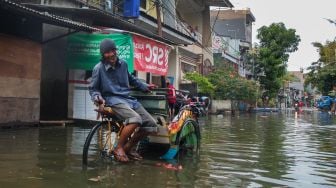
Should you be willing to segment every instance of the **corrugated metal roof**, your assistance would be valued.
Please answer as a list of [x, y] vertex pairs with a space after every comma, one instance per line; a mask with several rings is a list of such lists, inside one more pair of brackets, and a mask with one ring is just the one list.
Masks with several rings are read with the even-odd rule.
[[87, 24], [71, 20], [71, 19], [59, 16], [45, 12], [38, 11], [34, 9], [15, 3], [9, 0], [0, 0], [0, 9], [8, 10], [26, 15], [34, 16], [35, 17], [40, 19], [44, 22], [65, 27], [67, 27], [83, 31], [91, 32], [94, 31], [101, 31], [100, 29], [87, 25]]

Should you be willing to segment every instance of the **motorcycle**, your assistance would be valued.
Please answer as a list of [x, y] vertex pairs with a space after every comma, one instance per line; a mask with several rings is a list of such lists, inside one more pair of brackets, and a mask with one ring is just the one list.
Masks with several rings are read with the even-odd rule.
[[317, 102], [317, 107], [319, 110], [326, 111], [330, 111], [332, 107], [333, 103], [336, 103], [336, 98], [333, 98], [329, 96], [322, 96]]

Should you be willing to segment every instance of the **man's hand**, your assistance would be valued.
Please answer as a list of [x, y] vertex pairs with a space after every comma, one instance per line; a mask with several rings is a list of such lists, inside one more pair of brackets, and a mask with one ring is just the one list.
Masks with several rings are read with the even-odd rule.
[[149, 84], [147, 89], [149, 90], [149, 91], [154, 89], [158, 87], [154, 84]]
[[153, 89], [158, 87], [154, 84], [148, 84], [146, 90], [142, 92], [148, 93], [152, 91], [150, 90], [154, 90]]
[[105, 101], [101, 96], [97, 95], [95, 98], [94, 103], [98, 105], [102, 105], [103, 104], [104, 106], [105, 102]]

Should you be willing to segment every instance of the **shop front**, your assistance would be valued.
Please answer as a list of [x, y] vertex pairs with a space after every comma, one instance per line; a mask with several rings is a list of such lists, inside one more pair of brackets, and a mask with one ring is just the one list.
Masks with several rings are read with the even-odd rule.
[[88, 88], [91, 78], [93, 68], [100, 60], [101, 56], [99, 50], [100, 41], [106, 38], [112, 38], [116, 43], [117, 47], [117, 51], [119, 58], [125, 60], [128, 65], [128, 69], [130, 73], [136, 76], [143, 81], [148, 81], [147, 76], [148, 74], [152, 75], [149, 82], [159, 85], [161, 85], [156, 82], [160, 82], [156, 78], [167, 75], [168, 69], [168, 58], [171, 47], [167, 45], [142, 36], [129, 34], [130, 33], [113, 33], [109, 34], [75, 34], [68, 37], [67, 53], [68, 81], [68, 118], [75, 119], [96, 120], [96, 112], [94, 112], [95, 107], [91, 100]]

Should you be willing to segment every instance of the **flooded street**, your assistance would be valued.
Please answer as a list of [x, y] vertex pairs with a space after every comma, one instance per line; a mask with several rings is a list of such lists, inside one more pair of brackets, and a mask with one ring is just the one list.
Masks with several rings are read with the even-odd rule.
[[82, 149], [86, 136], [89, 132], [88, 127], [75, 126], [65, 127], [51, 127], [10, 130], [0, 130], [0, 187], [129, 187], [272, 187], [276, 186], [295, 187], [336, 187], [336, 118], [324, 113], [315, 112], [311, 114], [299, 115], [296, 120], [293, 114], [245, 114], [233, 117], [229, 116], [220, 117], [216, 116], [210, 116], [205, 120], [201, 120], [202, 130], [201, 151], [199, 156], [168, 162], [182, 165], [183, 169], [178, 171], [167, 169], [157, 165], [159, 163], [169, 163], [146, 155], [146, 160], [139, 162], [133, 162], [126, 164], [115, 163], [82, 170], [81, 159]]

